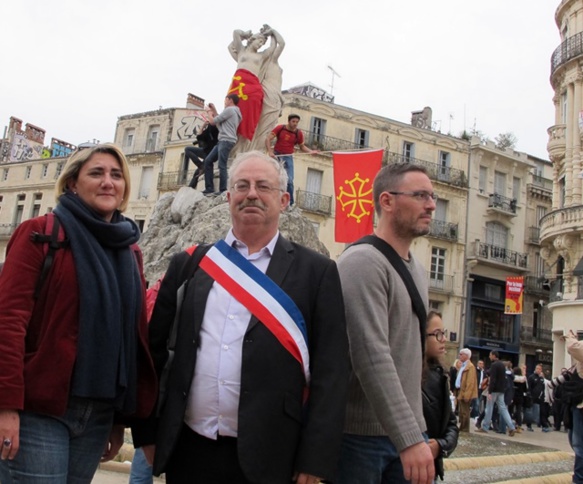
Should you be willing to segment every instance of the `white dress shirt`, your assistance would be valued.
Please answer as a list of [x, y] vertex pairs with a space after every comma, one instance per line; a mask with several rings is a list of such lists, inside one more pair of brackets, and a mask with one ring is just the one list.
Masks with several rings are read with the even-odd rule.
[[[200, 344], [197, 350], [197, 357], [193, 379], [188, 398], [184, 421], [194, 432], [211, 439], [216, 439], [217, 435], [237, 437], [238, 423], [238, 409], [240, 390], [242, 351], [243, 339], [250, 321], [251, 313], [221, 286], [214, 282], [208, 296], [199, 337]], [[249, 256], [247, 245], [236, 239], [231, 229], [225, 238], [225, 242], [234, 248], [257, 268], [265, 273], [269, 264], [276, 243], [279, 236], [279, 231], [263, 249]]]

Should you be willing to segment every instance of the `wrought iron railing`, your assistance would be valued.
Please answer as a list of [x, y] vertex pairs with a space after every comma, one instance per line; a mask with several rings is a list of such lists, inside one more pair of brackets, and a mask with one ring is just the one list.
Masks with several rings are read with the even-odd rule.
[[385, 152], [387, 164], [406, 163], [420, 165], [426, 168], [429, 178], [455, 186], [462, 187], [468, 187], [468, 181], [465, 172], [462, 170], [455, 168], [444, 166], [437, 163], [427, 161], [404, 155], [388, 151]]
[[552, 343], [552, 331], [548, 329], [535, 328], [531, 326], [522, 326], [520, 329], [520, 338], [522, 342], [526, 342], [550, 344]]
[[516, 213], [516, 206], [517, 204], [516, 199], [512, 199], [496, 193], [494, 193], [489, 195], [489, 200], [488, 207], [497, 209], [506, 212], [514, 214]]
[[160, 173], [158, 177], [158, 181], [157, 188], [160, 190], [176, 190], [188, 184], [188, 171], [181, 171], [179, 172], [170, 172]]
[[531, 226], [533, 227], [529, 227], [528, 231], [529, 235], [529, 239], [530, 243], [536, 244], [540, 244], [540, 228], [535, 226]]
[[435, 272], [429, 271], [427, 273], [428, 275], [429, 287], [431, 291], [431, 289], [449, 293], [453, 292], [453, 276]]
[[481, 242], [478, 241], [478, 252], [476, 255], [481, 258], [490, 260], [517, 267], [527, 269], [528, 256], [527, 254], [518, 252], [498, 246]]
[[354, 150], [366, 149], [369, 147], [364, 147], [351, 141], [346, 140], [323, 135], [311, 132], [308, 132], [306, 136], [305, 144], [313, 149], [317, 149], [321, 151], [331, 151]]
[[332, 197], [302, 190], [297, 190], [296, 203], [297, 207], [311, 212], [329, 215], [331, 214], [332, 201]]
[[561, 43], [553, 53], [551, 59], [551, 75], [553, 75], [558, 68], [570, 60], [583, 54], [583, 32], [578, 32]]
[[560, 276], [550, 282], [549, 302], [555, 302], [562, 301], [564, 292], [563, 278]]
[[439, 220], [433, 219], [431, 222], [429, 235], [433, 237], [454, 241], [458, 240], [459, 231], [458, 228], [458, 224], [451, 223]]
[[543, 294], [548, 296], [550, 287], [549, 282], [544, 276], [525, 276], [525, 288], [528, 292], [532, 293]]

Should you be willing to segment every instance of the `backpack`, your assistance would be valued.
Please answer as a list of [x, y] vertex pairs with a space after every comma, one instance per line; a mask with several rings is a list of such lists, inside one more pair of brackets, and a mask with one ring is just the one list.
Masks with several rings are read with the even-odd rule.
[[58, 218], [52, 212], [45, 215], [46, 221], [45, 230], [43, 234], [36, 232], [32, 232], [30, 239], [34, 242], [43, 244], [44, 259], [40, 274], [38, 278], [34, 293], [34, 299], [37, 300], [41, 290], [53, 264], [55, 254], [57, 250], [68, 246], [69, 241], [66, 237], [64, 230]]

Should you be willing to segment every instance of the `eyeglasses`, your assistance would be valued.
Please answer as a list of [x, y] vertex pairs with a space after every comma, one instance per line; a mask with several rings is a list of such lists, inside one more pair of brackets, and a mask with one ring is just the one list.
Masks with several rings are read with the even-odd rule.
[[393, 195], [403, 195], [411, 197], [420, 202], [428, 202], [430, 199], [437, 202], [438, 197], [435, 193], [424, 191], [403, 191], [399, 192], [395, 191], [388, 192]]
[[[279, 187], [272, 187], [266, 182], [259, 181], [253, 185], [256, 191], [260, 193], [268, 193], [275, 190], [282, 191]], [[248, 193], [250, 190], [252, 185], [246, 181], [239, 181], [234, 183], [232, 187], [236, 192], [241, 193]]]
[[431, 336], [435, 337], [438, 342], [445, 342], [446, 340], [447, 330], [435, 330], [434, 332], [430, 333], [426, 333], [427, 337]]

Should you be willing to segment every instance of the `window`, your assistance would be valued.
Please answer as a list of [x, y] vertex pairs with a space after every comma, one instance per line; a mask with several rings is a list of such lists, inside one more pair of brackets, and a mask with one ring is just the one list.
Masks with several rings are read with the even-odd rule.
[[326, 120], [312, 116], [310, 124], [310, 130], [311, 138], [312, 142], [320, 145], [324, 142], [324, 138], [326, 130]]
[[442, 312], [441, 309], [442, 304], [440, 301], [430, 300], [429, 301], [428, 306], [430, 311], [433, 310], [441, 313]]
[[369, 132], [366, 130], [364, 130], [357, 128], [355, 130], [355, 144], [356, 144], [361, 148], [365, 148], [369, 146]]
[[160, 129], [160, 125], [153, 125], [149, 127], [146, 144], [146, 152], [152, 152], [157, 150], [158, 146], [158, 138]]
[[450, 176], [450, 160], [451, 156], [449, 152], [439, 151], [439, 166], [438, 179], [444, 181], [449, 180]]
[[487, 244], [502, 248], [507, 248], [508, 230], [505, 226], [498, 222], [490, 222], [486, 224], [486, 242]]
[[479, 171], [479, 191], [480, 193], [485, 194], [487, 190], [487, 186], [488, 168], [485, 166], [480, 166]]
[[447, 216], [448, 200], [447, 200], [439, 198], [438, 199], [436, 203], [436, 208], [434, 214], [434, 220], [445, 221], [447, 220]]
[[9, 170], [8, 168], [4, 168], [3, 170], [2, 179], [3, 181], [7, 181], [8, 177]]
[[311, 221], [311, 223], [314, 229], [316, 236], [319, 237], [320, 222]]
[[42, 200], [42, 193], [38, 193], [34, 195], [34, 200], [31, 212], [31, 218], [34, 218], [40, 215], [41, 204]]
[[505, 315], [503, 311], [492, 309], [473, 306], [471, 309], [471, 320], [473, 324], [473, 334], [477, 337], [511, 342], [512, 340], [514, 325], [513, 323], [514, 319], [514, 315]]
[[544, 276], [544, 260], [540, 255], [539, 253], [536, 253], [534, 257], [534, 274], [539, 277]]
[[514, 199], [518, 202], [520, 201], [521, 183], [521, 179], [517, 177], [513, 177], [513, 199]]
[[64, 167], [64, 162], [59, 162], [56, 167], [55, 175], [55, 179], [56, 179], [61, 175], [63, 167]]
[[536, 226], [538, 226], [540, 225], [540, 221], [545, 214], [546, 216], [547, 211], [547, 207], [543, 206], [537, 206], [536, 209]]
[[409, 162], [414, 158], [415, 154], [415, 147], [414, 143], [409, 142], [404, 140], [403, 145], [403, 161], [405, 162]]
[[506, 174], [498, 171], [495, 171], [494, 182], [494, 193], [500, 195], [505, 196], [506, 194]]
[[16, 226], [17, 225], [21, 223], [24, 210], [24, 205], [26, 196], [24, 194], [20, 194], [17, 198], [17, 203], [14, 215], [14, 218], [13, 222]]
[[563, 208], [565, 204], [565, 199], [566, 195], [565, 190], [565, 176], [564, 176], [560, 178], [558, 182], [559, 186], [559, 208]]
[[321, 188], [323, 175], [323, 171], [307, 168], [306, 189], [305, 195], [301, 204], [301, 208], [308, 210], [317, 212], [320, 211], [320, 204], [322, 200], [321, 193]]
[[29, 179], [31, 175], [31, 173], [32, 165], [31, 167], [30, 165], [26, 167], [25, 172], [25, 179]]
[[146, 166], [142, 167], [142, 171], [139, 190], [138, 199], [147, 199], [150, 192], [150, 188], [152, 184], [153, 172], [153, 166]]
[[123, 148], [131, 148], [133, 145], [135, 134], [135, 128], [127, 128], [124, 133], [123, 144]]
[[145, 220], [141, 219], [135, 219], [135, 221], [139, 228], [140, 232], [143, 232], [144, 228]]
[[48, 164], [46, 163], [42, 165], [42, 172], [41, 176], [42, 178], [46, 178], [48, 173]]
[[430, 274], [430, 285], [433, 287], [439, 287], [443, 288], [445, 281], [445, 260], [446, 250], [442, 248], [434, 247], [432, 249], [431, 261]]
[[561, 94], [561, 120], [562, 124], [566, 124], [567, 122], [567, 91], [566, 91]]

